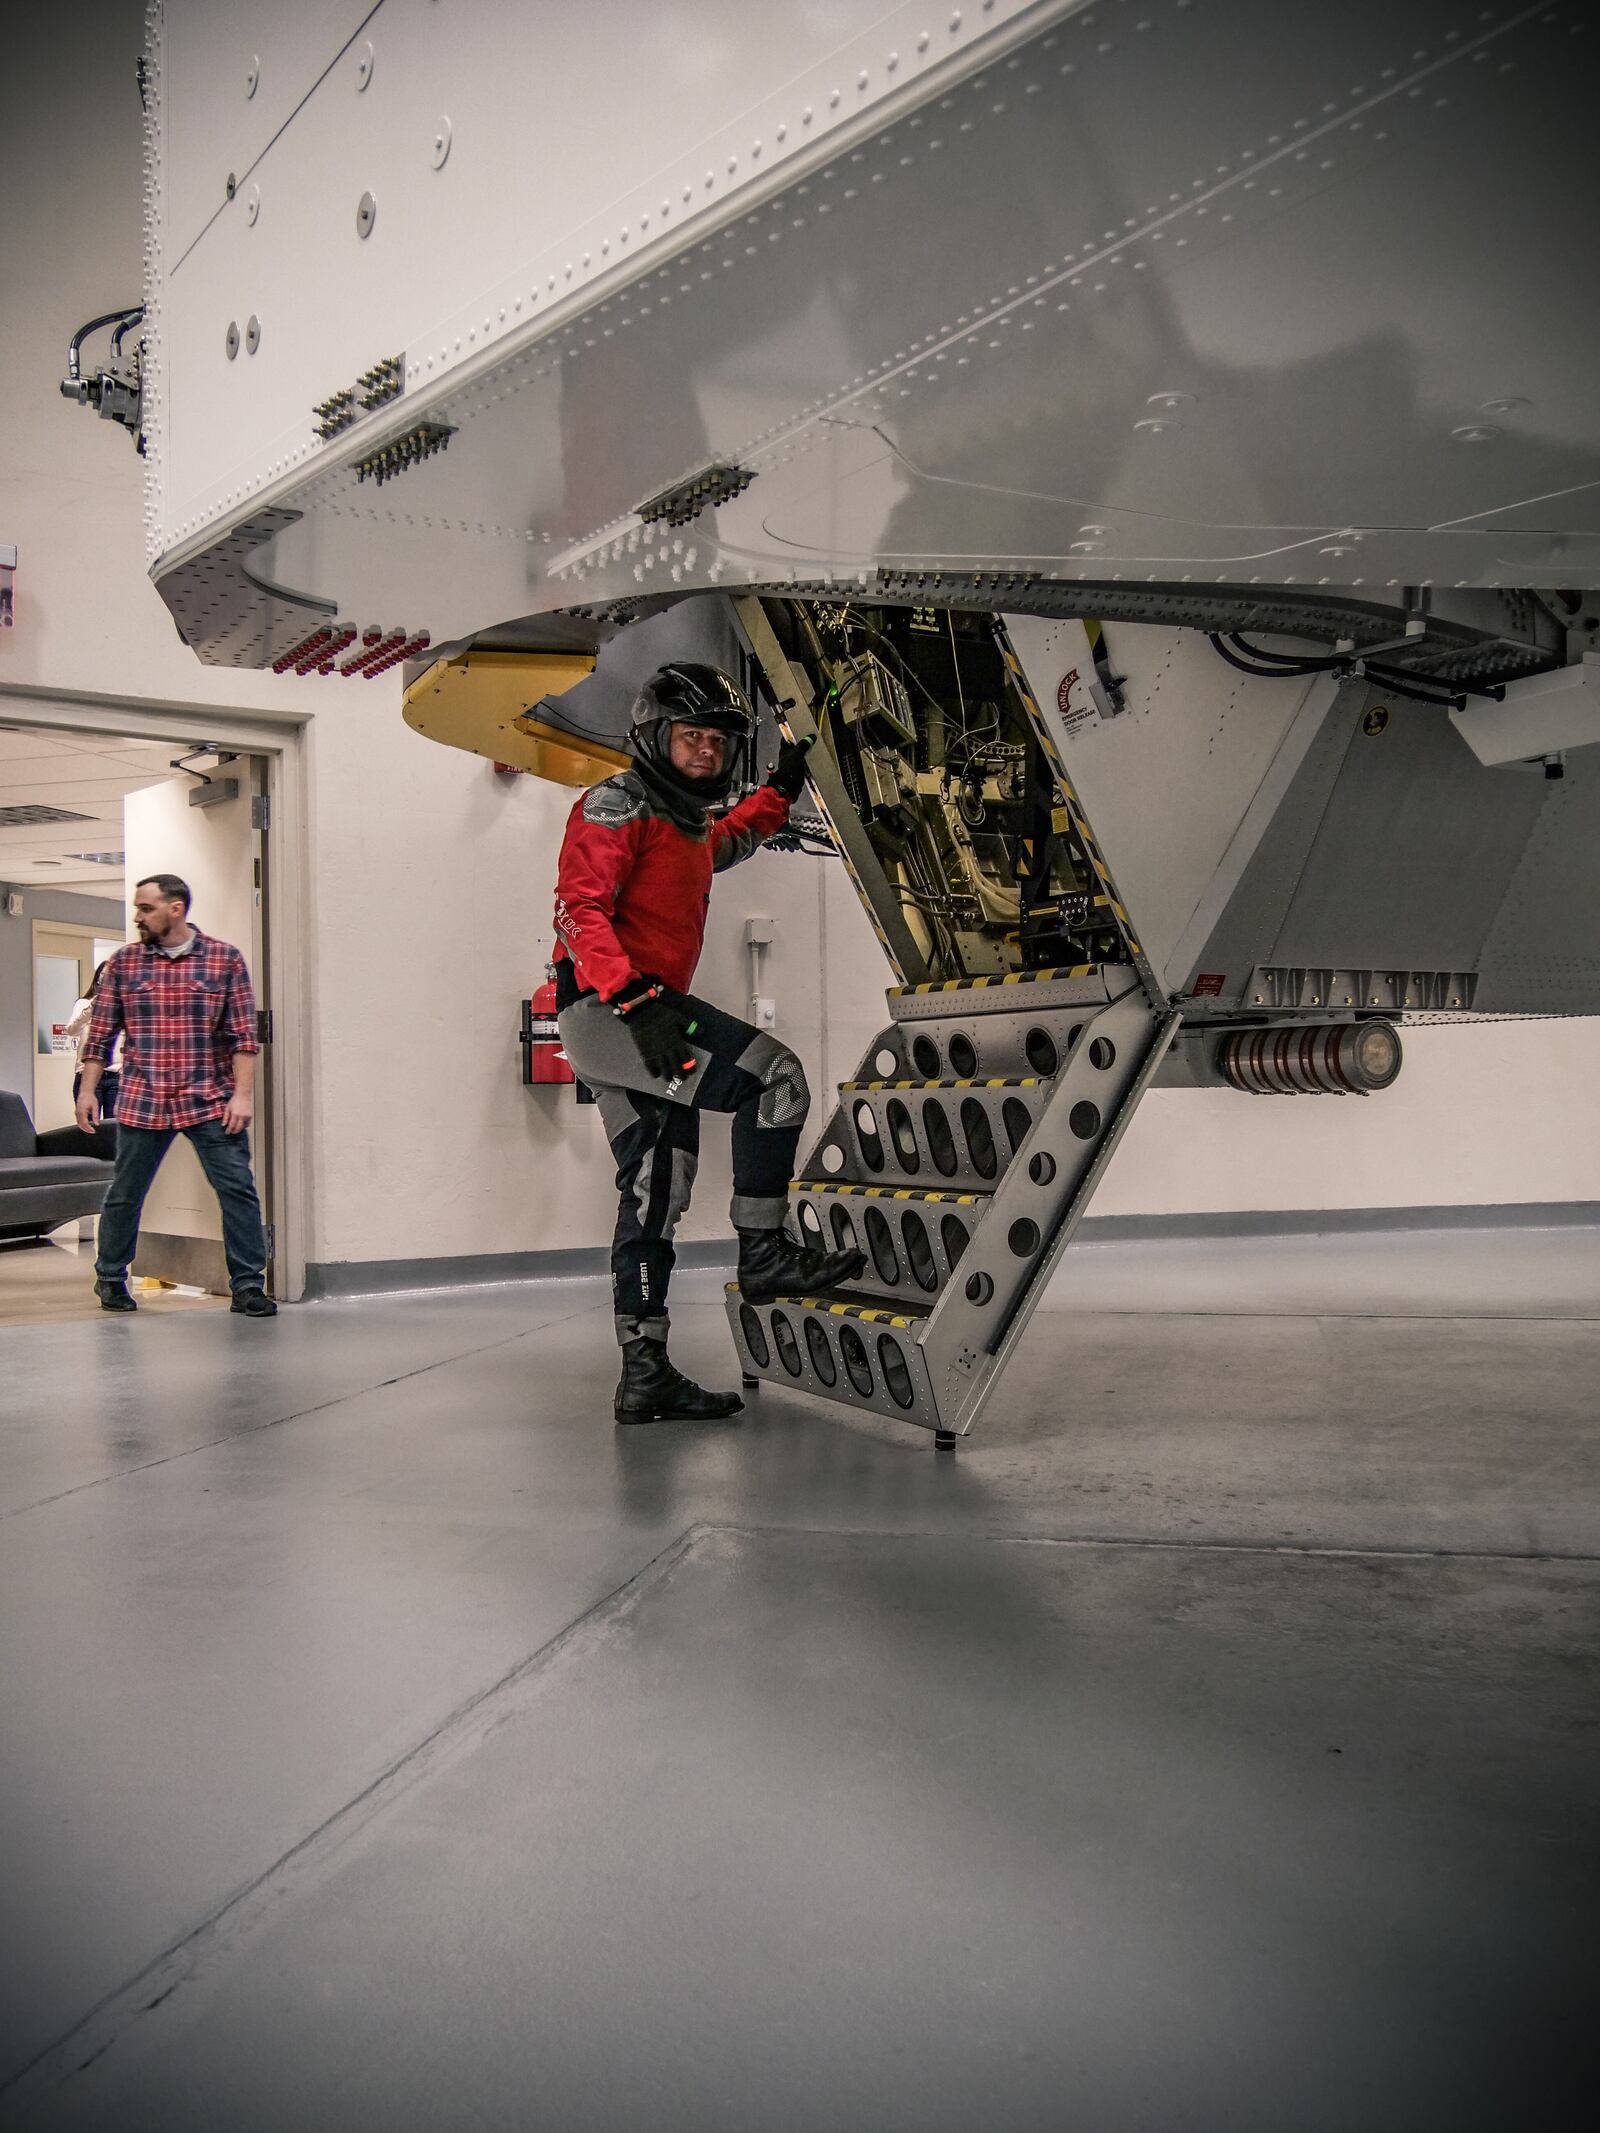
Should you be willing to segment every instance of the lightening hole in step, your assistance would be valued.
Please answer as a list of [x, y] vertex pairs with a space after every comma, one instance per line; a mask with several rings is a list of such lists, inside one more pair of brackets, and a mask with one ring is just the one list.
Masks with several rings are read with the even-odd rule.
[[878, 1077], [887, 1079], [897, 1075], [900, 1067], [899, 1055], [886, 1047], [879, 1049], [874, 1058], [874, 1071]]
[[928, 1079], [938, 1078], [941, 1070], [941, 1059], [937, 1044], [927, 1035], [919, 1035], [912, 1042], [912, 1060], [919, 1075]]
[[948, 1050], [952, 1073], [959, 1078], [970, 1078], [976, 1074], [978, 1066], [978, 1053], [973, 1041], [966, 1034], [958, 1032], [950, 1037]]
[[834, 1206], [829, 1213], [835, 1248], [842, 1251], [852, 1250], [858, 1247], [854, 1226], [849, 1213], [843, 1206]]
[[901, 1409], [909, 1409], [914, 1403], [914, 1391], [910, 1373], [898, 1343], [889, 1334], [882, 1334], [878, 1341], [879, 1367], [891, 1398]]
[[867, 1210], [863, 1219], [868, 1248], [878, 1277], [886, 1284], [897, 1285], [901, 1278], [901, 1270], [888, 1222], [880, 1210], [874, 1207]]
[[802, 1362], [794, 1331], [783, 1311], [773, 1310], [771, 1317], [771, 1328], [779, 1359], [791, 1376], [800, 1377], [802, 1370]]
[[808, 1200], [802, 1200], [798, 1217], [805, 1244], [812, 1249], [822, 1249], [824, 1239], [820, 1216], [815, 1206]]
[[969, 1239], [965, 1225], [955, 1215], [947, 1214], [941, 1221], [941, 1239], [949, 1266], [953, 1271], [967, 1247]]
[[932, 1293], [938, 1286], [938, 1269], [927, 1232], [920, 1215], [913, 1210], [908, 1210], [902, 1215], [901, 1228], [902, 1243], [914, 1279], [924, 1291]]
[[818, 1379], [826, 1386], [834, 1385], [837, 1378], [837, 1368], [831, 1347], [823, 1327], [817, 1319], [809, 1317], [804, 1322], [806, 1346], [813, 1369]]
[[753, 1308], [747, 1304], [741, 1306], [740, 1313], [741, 1328], [747, 1349], [758, 1368], [766, 1368], [770, 1362], [770, 1351], [765, 1331], [759, 1316]]
[[959, 1157], [951, 1125], [942, 1104], [936, 1098], [929, 1098], [923, 1103], [922, 1116], [924, 1132], [933, 1163], [941, 1174], [948, 1177], [956, 1176], [959, 1166]]
[[829, 1175], [837, 1175], [845, 1169], [846, 1159], [843, 1149], [833, 1142], [828, 1142], [822, 1146], [820, 1153], [821, 1166]]
[[1018, 1150], [1031, 1128], [1032, 1120], [1028, 1107], [1020, 1098], [1009, 1097], [1004, 1100], [1002, 1107], [1002, 1118], [1010, 1149], [1013, 1154]]
[[852, 1385], [862, 1396], [870, 1396], [874, 1390], [874, 1382], [867, 1349], [863, 1338], [853, 1325], [843, 1324], [840, 1330], [840, 1348], [846, 1371]]
[[1056, 1173], [1056, 1165], [1054, 1159], [1047, 1153], [1042, 1151], [1030, 1159], [1028, 1174], [1034, 1185], [1042, 1187], [1047, 1186], [1054, 1180]]
[[1116, 1058], [1116, 1050], [1112, 1040], [1102, 1037], [1097, 1037], [1091, 1041], [1088, 1053], [1090, 1064], [1098, 1070], [1105, 1071], [1112, 1067]]
[[960, 1118], [972, 1166], [980, 1177], [991, 1180], [996, 1174], [998, 1165], [991, 1125], [985, 1107], [973, 1097], [962, 1101]]
[[1101, 1126], [1101, 1114], [1097, 1106], [1088, 1100], [1082, 1100], [1073, 1106], [1069, 1114], [1068, 1123], [1074, 1135], [1083, 1140], [1091, 1140], [1099, 1133]]
[[1068, 1035], [1068, 1051], [1076, 1046], [1085, 1025], [1078, 1023], [1071, 1026]]
[[965, 1286], [965, 1293], [969, 1302], [980, 1306], [989, 1303], [995, 1290], [992, 1278], [987, 1273], [976, 1272], [968, 1277]]
[[883, 1170], [885, 1160], [884, 1151], [876, 1117], [870, 1104], [861, 1101], [855, 1106], [854, 1117], [858, 1145], [862, 1159], [867, 1168], [875, 1172]]
[[889, 1099], [886, 1109], [886, 1118], [896, 1157], [901, 1167], [907, 1174], [915, 1175], [920, 1168], [920, 1154], [910, 1115], [905, 1104], [897, 1098]]
[[1057, 1070], [1059, 1060], [1057, 1047], [1049, 1032], [1041, 1027], [1028, 1030], [1025, 1040], [1025, 1053], [1030, 1066], [1035, 1073], [1043, 1077], [1053, 1076]]
[[1008, 1248], [1019, 1258], [1031, 1257], [1037, 1252], [1040, 1242], [1040, 1232], [1037, 1224], [1028, 1218], [1021, 1218], [1011, 1224], [1007, 1233]]

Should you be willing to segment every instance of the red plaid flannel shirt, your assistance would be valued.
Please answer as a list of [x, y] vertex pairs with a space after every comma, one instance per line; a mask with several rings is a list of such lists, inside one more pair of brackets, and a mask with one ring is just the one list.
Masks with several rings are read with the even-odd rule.
[[123, 948], [110, 960], [95, 997], [93, 1016], [80, 1063], [107, 1062], [118, 1029], [123, 1032], [121, 1080], [116, 1107], [118, 1124], [145, 1129], [179, 1129], [221, 1117], [231, 1096], [233, 1055], [258, 1051], [253, 987], [239, 949], [203, 935], [196, 927], [193, 948], [174, 960], [143, 941]]

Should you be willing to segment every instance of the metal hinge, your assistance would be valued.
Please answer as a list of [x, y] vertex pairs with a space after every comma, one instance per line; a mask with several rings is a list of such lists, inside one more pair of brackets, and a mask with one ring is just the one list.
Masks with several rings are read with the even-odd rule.
[[256, 1033], [258, 1044], [267, 1044], [273, 1042], [273, 1018], [271, 1009], [258, 1009], [256, 1015]]
[[253, 830], [265, 830], [270, 827], [271, 815], [271, 795], [259, 794], [251, 797], [251, 826]]

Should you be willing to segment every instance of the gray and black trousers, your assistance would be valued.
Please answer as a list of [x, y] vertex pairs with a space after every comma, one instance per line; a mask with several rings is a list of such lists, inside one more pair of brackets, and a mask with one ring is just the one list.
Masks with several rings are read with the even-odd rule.
[[592, 1089], [617, 1165], [619, 1204], [611, 1261], [616, 1329], [619, 1342], [668, 1336], [667, 1292], [675, 1259], [674, 1232], [690, 1198], [698, 1162], [701, 1112], [732, 1113], [733, 1225], [741, 1230], [781, 1227], [810, 1099], [804, 1071], [796, 1055], [772, 1036], [692, 995], [673, 995], [697, 1024], [684, 1053], [696, 1058], [695, 1072], [665, 1082], [648, 1075], [624, 1023], [597, 994], [585, 993], [559, 1011], [561, 1042], [576, 1075]]

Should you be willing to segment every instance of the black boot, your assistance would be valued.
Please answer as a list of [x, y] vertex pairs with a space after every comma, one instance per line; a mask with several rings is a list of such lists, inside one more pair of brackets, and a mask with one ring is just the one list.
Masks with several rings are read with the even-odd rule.
[[95, 1290], [102, 1309], [110, 1312], [123, 1313], [134, 1312], [138, 1307], [128, 1290], [124, 1279], [96, 1279]]
[[739, 1394], [709, 1392], [676, 1370], [668, 1358], [666, 1342], [642, 1337], [622, 1345], [622, 1374], [615, 1397], [614, 1414], [618, 1425], [672, 1420], [699, 1421], [723, 1421], [742, 1411], [743, 1402]]
[[736, 1280], [741, 1294], [748, 1303], [770, 1302], [781, 1296], [800, 1297], [826, 1292], [849, 1283], [861, 1274], [866, 1264], [865, 1252], [855, 1248], [827, 1252], [802, 1246], [783, 1228], [761, 1230], [738, 1229], [739, 1250]]

